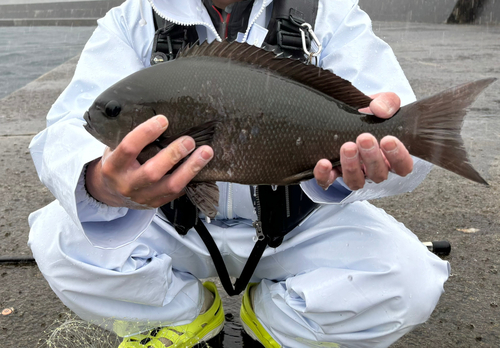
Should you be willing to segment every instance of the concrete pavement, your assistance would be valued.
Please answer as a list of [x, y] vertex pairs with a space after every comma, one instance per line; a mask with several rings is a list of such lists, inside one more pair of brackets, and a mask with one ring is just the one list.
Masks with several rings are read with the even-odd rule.
[[88, 0], [60, 1], [54, 0], [50, 1], [40, 0], [8, 0], [0, 2], [0, 26], [95, 26], [97, 19], [103, 17], [110, 8], [121, 5], [124, 0]]

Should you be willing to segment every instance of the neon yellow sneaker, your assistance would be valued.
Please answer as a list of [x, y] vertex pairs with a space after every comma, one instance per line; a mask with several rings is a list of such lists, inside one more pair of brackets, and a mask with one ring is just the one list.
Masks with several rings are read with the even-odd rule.
[[190, 348], [201, 342], [205, 342], [216, 336], [223, 329], [225, 320], [221, 299], [219, 295], [215, 284], [211, 282], [204, 282], [204, 287], [214, 294], [214, 300], [212, 306], [204, 313], [200, 315], [190, 324], [171, 327], [162, 327], [153, 329], [146, 333], [135, 335], [124, 339], [118, 348], [163, 348], [167, 347], [172, 348]]
[[240, 315], [242, 323], [243, 328], [248, 335], [253, 339], [259, 342], [266, 348], [279, 348], [282, 346], [275, 341], [258, 320], [253, 309], [250, 293], [252, 287], [258, 285], [258, 283], [252, 283], [247, 286], [244, 294], [240, 311]]

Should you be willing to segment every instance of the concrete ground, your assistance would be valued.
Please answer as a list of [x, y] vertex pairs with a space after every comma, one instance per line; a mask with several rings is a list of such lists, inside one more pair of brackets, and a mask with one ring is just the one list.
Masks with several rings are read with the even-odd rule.
[[[373, 202], [393, 215], [416, 233], [423, 240], [449, 240], [452, 244], [452, 254], [446, 259], [451, 263], [452, 275], [445, 285], [445, 292], [431, 318], [424, 324], [400, 340], [394, 347], [500, 347], [500, 236], [499, 232], [500, 190], [500, 80], [488, 88], [472, 107], [465, 123], [463, 133], [473, 163], [489, 182], [490, 186], [478, 185], [436, 167], [421, 186], [412, 193]], [[76, 60], [72, 59], [21, 89], [0, 100], [0, 193], [3, 198], [0, 202], [0, 256], [30, 256], [30, 251], [26, 244], [29, 230], [27, 220], [28, 214], [52, 201], [52, 196], [38, 181], [27, 147], [33, 135], [44, 127], [44, 117], [52, 103], [71, 78]], [[374, 29], [378, 35], [392, 45], [419, 99], [449, 87], [467, 81], [488, 77], [500, 77], [499, 27], [455, 26], [427, 24], [374, 22]], [[35, 265], [0, 265], [0, 309], [13, 308], [13, 314], [0, 316], [0, 347], [25, 347], [48, 346], [46, 339], [67, 320], [68, 309], [57, 300]], [[225, 297], [224, 302], [229, 321], [224, 338], [224, 347], [253, 346], [243, 342], [239, 332], [238, 316], [239, 300]], [[101, 342], [85, 343], [82, 334], [87, 330], [77, 327], [71, 339], [80, 341], [69, 347], [112, 347], [113, 338], [100, 333]], [[65, 346], [61, 342], [54, 347]]]
[[2, 0], [0, 3], [0, 26], [95, 26], [97, 19], [103, 17], [110, 8], [121, 5], [123, 0], [59, 0]]

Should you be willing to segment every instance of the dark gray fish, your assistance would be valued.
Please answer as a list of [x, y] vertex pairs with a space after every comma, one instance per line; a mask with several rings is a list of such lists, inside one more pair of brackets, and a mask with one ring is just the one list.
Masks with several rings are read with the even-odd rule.
[[188, 196], [207, 216], [215, 217], [218, 200], [218, 192], [215, 180], [254, 185], [270, 184], [275, 185], [295, 184], [313, 177], [313, 168], [319, 159], [326, 158], [338, 165], [340, 146], [348, 141], [355, 141], [360, 133], [369, 132], [379, 139], [387, 135], [394, 135], [403, 142], [411, 154], [479, 183], [487, 183], [469, 163], [460, 133], [467, 107], [473, 102], [479, 93], [496, 79], [490, 78], [461, 85], [401, 108], [394, 117], [384, 120], [356, 111], [369, 105], [371, 99], [358, 90], [349, 82], [326, 70], [295, 60], [277, 57], [274, 53], [246, 44], [222, 42], [212, 42], [186, 49], [174, 61], [157, 65], [137, 72], [116, 83], [98, 97], [85, 115], [86, 128], [93, 136], [114, 149], [126, 135], [139, 124], [158, 114], [164, 114], [169, 120], [169, 128], [137, 158], [142, 164], [181, 135], [191, 135], [199, 146], [208, 143], [214, 150], [214, 158], [197, 176], [186, 189]]

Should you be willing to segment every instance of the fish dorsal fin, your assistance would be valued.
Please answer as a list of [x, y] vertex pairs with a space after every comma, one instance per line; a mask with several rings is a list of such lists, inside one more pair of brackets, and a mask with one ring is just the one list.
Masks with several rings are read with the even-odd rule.
[[372, 99], [360, 91], [348, 81], [336, 75], [330, 71], [318, 67], [314, 65], [307, 65], [299, 60], [281, 57], [270, 51], [244, 43], [232, 42], [225, 41], [221, 42], [216, 41], [209, 43], [205, 42], [200, 45], [195, 45], [187, 48], [179, 52], [178, 58], [198, 57], [202, 56], [226, 58], [232, 60], [258, 66], [269, 70], [284, 77], [305, 85], [325, 94], [353, 108], [358, 109], [368, 107]]

